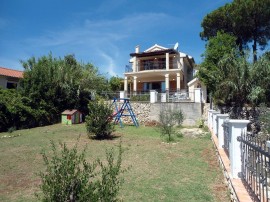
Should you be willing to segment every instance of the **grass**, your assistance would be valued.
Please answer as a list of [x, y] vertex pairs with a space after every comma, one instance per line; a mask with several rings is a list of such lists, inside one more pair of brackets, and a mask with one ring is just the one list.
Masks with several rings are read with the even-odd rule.
[[[185, 137], [177, 140], [177, 142], [168, 144], [163, 142], [158, 132], [155, 128], [141, 126], [137, 128], [131, 126], [127, 126], [123, 129], [116, 127], [116, 137], [121, 137], [124, 151], [123, 158], [123, 167], [131, 167], [123, 176], [125, 181], [119, 196], [123, 201], [229, 201], [229, 200], [221, 171], [218, 166], [214, 150], [209, 136], [197, 138], [191, 138]], [[70, 146], [75, 144], [76, 140], [80, 134], [79, 147], [81, 150], [87, 144], [87, 157], [90, 162], [97, 157], [105, 159], [105, 149], [115, 147], [119, 144], [120, 138], [115, 138], [111, 140], [91, 140], [87, 138], [84, 124], [69, 126], [65, 126], [58, 124], [55, 125], [24, 130], [16, 131], [12, 133], [0, 133], [0, 201], [36, 201], [34, 193], [38, 191], [38, 186], [41, 180], [37, 177], [36, 173], [44, 169], [43, 162], [40, 152], [43, 150], [50, 154], [50, 140], [66, 142]], [[15, 137], [7, 138], [9, 137], [1, 138], [1, 137], [10, 135]]]

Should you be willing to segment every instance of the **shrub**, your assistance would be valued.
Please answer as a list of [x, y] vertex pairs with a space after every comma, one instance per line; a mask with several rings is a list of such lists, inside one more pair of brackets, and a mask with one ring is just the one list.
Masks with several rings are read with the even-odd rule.
[[184, 115], [181, 109], [177, 109], [179, 110], [175, 110], [173, 113], [173, 116], [174, 120], [178, 126], [181, 126], [184, 120]]
[[[176, 132], [174, 126], [176, 124], [179, 126], [181, 126], [184, 119], [184, 115], [181, 109], [175, 110], [170, 109], [172, 108], [162, 108], [159, 115], [159, 123], [158, 127], [162, 136], [167, 136], [167, 141], [169, 142], [174, 140], [173, 137], [173, 136], [175, 133]], [[184, 135], [178, 135], [177, 133], [177, 137], [181, 137]]]
[[114, 155], [114, 150], [108, 150], [106, 154], [107, 163], [102, 163], [102, 161], [98, 159], [92, 163], [88, 163], [85, 158], [86, 152], [86, 148], [79, 154], [77, 147], [78, 141], [72, 149], [68, 149], [65, 143], [64, 144], [60, 143], [60, 152], [57, 151], [56, 146], [52, 141], [51, 144], [53, 153], [50, 159], [43, 151], [42, 155], [46, 168], [45, 172], [39, 174], [43, 183], [40, 186], [42, 193], [37, 194], [38, 198], [43, 201], [56, 201], [60, 202], [85, 201], [117, 201], [117, 196], [119, 192], [122, 181], [119, 177], [119, 174], [124, 171], [121, 170], [122, 156], [122, 148], [120, 142], [118, 157], [116, 161]]
[[131, 96], [130, 100], [133, 101], [149, 101], [150, 99], [150, 95], [148, 94], [144, 94], [146, 95], [135, 95]]
[[262, 132], [268, 135], [269, 137], [270, 133], [270, 113], [269, 109], [267, 109], [266, 105], [262, 104], [260, 106], [260, 114], [259, 119], [261, 127]]
[[96, 100], [94, 101], [90, 101], [88, 105], [89, 113], [86, 118], [86, 126], [88, 133], [89, 138], [95, 136], [95, 138], [100, 139], [109, 138], [114, 130], [114, 126], [110, 118], [113, 113], [113, 111], [111, 107], [107, 104], [102, 101], [98, 101]]

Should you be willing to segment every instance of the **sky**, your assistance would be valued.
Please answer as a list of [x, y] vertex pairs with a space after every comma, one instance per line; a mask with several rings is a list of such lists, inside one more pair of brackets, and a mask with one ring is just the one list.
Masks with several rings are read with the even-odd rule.
[[192, 56], [197, 64], [202, 61], [201, 55], [205, 49], [205, 42], [200, 39], [199, 34], [202, 30], [201, 25], [204, 16], [219, 7], [231, 2], [231, 0], [138, 0], [134, 1], [128, 0], [81, 0], [77, 1], [73, 0], [0, 0], [0, 66], [18, 70], [23, 70], [20, 61], [26, 61], [33, 56], [37, 58], [51, 53], [56, 58], [63, 57], [69, 54], [73, 54], [78, 61], [84, 63], [90, 63], [99, 68], [100, 73], [110, 76], [118, 76], [122, 77], [130, 58], [129, 54], [135, 52], [135, 46], [139, 44], [141, 52], [156, 44], [172, 49], [177, 41], [180, 44], [178, 50]]

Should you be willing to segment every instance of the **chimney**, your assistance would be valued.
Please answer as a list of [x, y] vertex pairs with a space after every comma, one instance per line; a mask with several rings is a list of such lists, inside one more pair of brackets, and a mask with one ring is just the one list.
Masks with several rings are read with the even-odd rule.
[[135, 48], [135, 53], [139, 53], [140, 51], [140, 46], [138, 44]]

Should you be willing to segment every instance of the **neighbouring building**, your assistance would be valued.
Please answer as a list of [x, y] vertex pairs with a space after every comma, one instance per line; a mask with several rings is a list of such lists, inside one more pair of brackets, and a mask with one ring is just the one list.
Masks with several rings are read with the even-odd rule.
[[155, 90], [158, 92], [173, 92], [188, 91], [188, 84], [193, 78], [193, 74], [195, 63], [193, 57], [186, 54], [182, 52], [178, 51], [178, 42], [174, 48], [166, 48], [156, 44], [153, 46], [142, 52], [140, 52], [140, 47], [136, 46], [134, 53], [130, 53], [131, 58], [130, 60], [130, 64], [126, 66], [126, 70], [124, 74], [124, 91], [126, 92], [133, 93], [148, 92], [151, 90]]
[[23, 78], [23, 71], [20, 71], [6, 68], [2, 67], [0, 67], [0, 87], [1, 87], [5, 89], [13, 89], [17, 88], [19, 84], [19, 80]]

